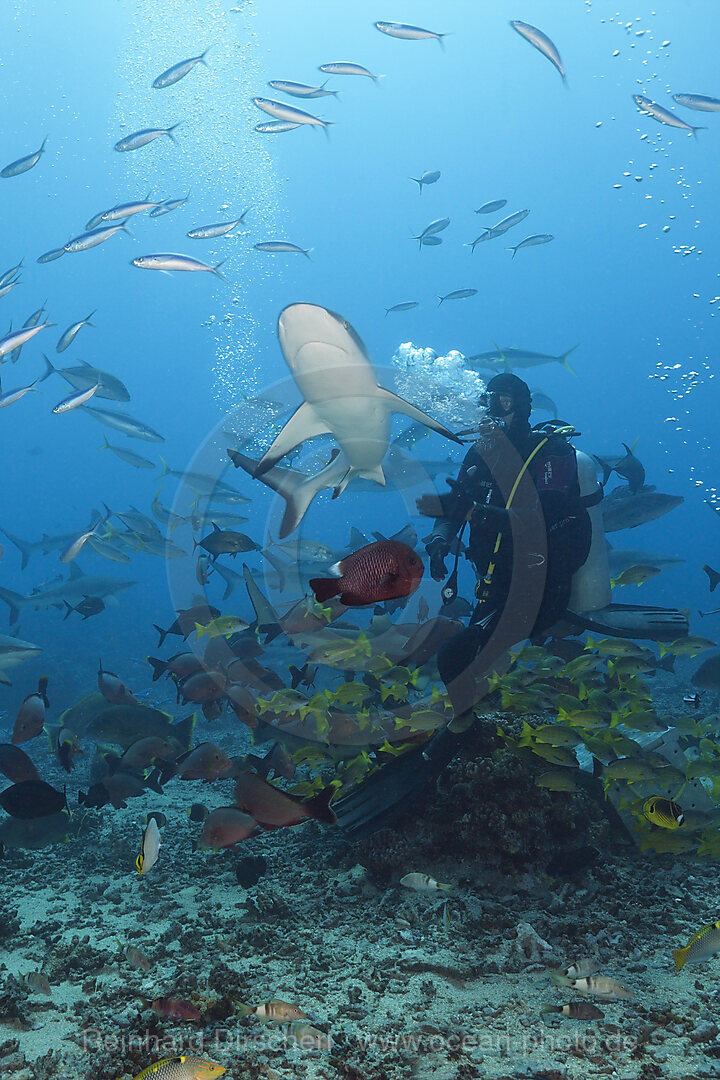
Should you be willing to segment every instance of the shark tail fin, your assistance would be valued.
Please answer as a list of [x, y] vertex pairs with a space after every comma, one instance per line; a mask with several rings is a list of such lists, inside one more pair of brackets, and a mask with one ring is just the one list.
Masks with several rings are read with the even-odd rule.
[[24, 597], [8, 589], [0, 588], [0, 600], [7, 604], [10, 610], [10, 625], [14, 625], [18, 621], [21, 608], [25, 601]]
[[25, 569], [28, 563], [34, 549], [33, 544], [13, 535], [3, 529], [2, 532], [21, 553], [21, 569]]

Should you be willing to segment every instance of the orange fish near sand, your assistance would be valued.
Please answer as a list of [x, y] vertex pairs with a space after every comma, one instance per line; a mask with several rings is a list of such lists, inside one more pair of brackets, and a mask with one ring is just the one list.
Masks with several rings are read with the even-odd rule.
[[339, 594], [341, 602], [347, 606], [363, 606], [408, 596], [416, 590], [422, 578], [424, 570], [422, 560], [409, 546], [398, 541], [382, 540], [367, 545], [333, 565], [329, 570], [336, 577], [311, 579], [309, 583], [318, 601], [322, 603]]

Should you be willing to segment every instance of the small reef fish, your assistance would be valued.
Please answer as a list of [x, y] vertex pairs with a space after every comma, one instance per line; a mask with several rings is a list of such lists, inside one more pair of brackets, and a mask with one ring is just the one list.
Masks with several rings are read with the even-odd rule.
[[168, 1019], [177, 1020], [200, 1020], [202, 1015], [199, 1009], [189, 1001], [179, 998], [165, 997], [167, 998], [157, 998], [149, 1003], [152, 1010], [158, 1015]]
[[[52, 409], [52, 413], [56, 415], [60, 415], [75, 409], [85, 404], [98, 391], [98, 383], [85, 390], [76, 391], [62, 400]], [[85, 539], [89, 538], [90, 533]]]
[[189, 238], [196, 239], [212, 239], [229, 234], [238, 225], [244, 222], [245, 215], [248, 211], [246, 210], [239, 218], [231, 221], [217, 223], [196, 227], [188, 231], [186, 234]]
[[0, 805], [11, 817], [23, 820], [28, 820], [47, 817], [57, 814], [67, 807], [65, 793], [57, 790], [42, 780], [29, 780], [14, 784], [0, 792]]
[[280, 254], [284, 253], [291, 254], [301, 254], [310, 260], [310, 252], [313, 248], [304, 249], [294, 243], [287, 241], [265, 241], [254, 244], [254, 249], [263, 252], [275, 254]]
[[533, 234], [524, 239], [515, 246], [510, 246], [507, 250], [513, 251], [513, 259], [518, 251], [527, 248], [546, 244], [552, 242], [555, 237], [551, 234]]
[[389, 313], [402, 312], [408, 311], [420, 306], [419, 301], [409, 301], [407, 302], [402, 302], [385, 309], [386, 318]]
[[140, 850], [135, 862], [136, 871], [140, 875], [146, 874], [157, 864], [161, 844], [159, 828], [155, 817], [150, 817], [142, 835]]
[[267, 83], [272, 88], [288, 95], [307, 99], [318, 98], [328, 96], [338, 96], [339, 92], [325, 89], [328, 80], [319, 87], [315, 87], [305, 84], [283, 80], [272, 80]]
[[28, 972], [23, 978], [26, 985], [36, 993], [40, 993], [47, 996], [51, 996], [52, 992], [50, 984], [46, 977], [41, 972]]
[[14, 723], [12, 737], [12, 744], [17, 745], [28, 741], [40, 734], [45, 723], [45, 711], [50, 705], [47, 695], [48, 677], [44, 676], [39, 679], [37, 691], [24, 699], [19, 710]]
[[103, 697], [112, 705], [137, 705], [138, 701], [122, 680], [114, 673], [103, 669], [102, 660], [99, 660], [99, 664], [97, 680], [98, 688]]
[[691, 937], [685, 947], [677, 950], [672, 950], [677, 973], [688, 963], [699, 963], [711, 957], [720, 950], [720, 922], [715, 922], [704, 927]]
[[203, 825], [201, 836], [197, 842], [197, 846], [203, 849], [216, 850], [231, 847], [254, 835], [257, 830], [257, 823], [254, 818], [235, 806], [216, 808], [206, 816]]
[[574, 979], [552, 972], [552, 979], [558, 985], [566, 986], [581, 993], [601, 997], [609, 1000], [628, 999], [633, 997], [633, 993], [615, 980], [607, 976], [595, 975]]
[[261, 97], [256, 97], [252, 99], [254, 105], [275, 119], [295, 123], [299, 125], [318, 126], [327, 130], [329, 123], [309, 113], [294, 106], [272, 99], [268, 99]]
[[422, 560], [409, 546], [397, 541], [385, 540], [373, 542], [341, 560], [329, 569], [335, 578], [312, 578], [309, 583], [318, 601], [322, 603], [339, 594], [341, 602], [347, 606], [363, 606], [411, 595], [419, 586], [424, 570]]
[[401, 878], [399, 884], [406, 888], [408, 888], [418, 892], [453, 891], [453, 885], [439, 882], [427, 874], [415, 872], [407, 874]]
[[164, 1059], [149, 1066], [136, 1075], [135, 1080], [212, 1080], [223, 1075], [227, 1071], [224, 1067], [212, 1061], [191, 1056], [182, 1055], [172, 1058]]
[[124, 955], [131, 967], [136, 970], [149, 971], [152, 966], [150, 959], [138, 948], [129, 944], [123, 951]]
[[653, 797], [646, 800], [643, 805], [643, 813], [646, 819], [653, 824], [666, 829], [676, 829], [684, 824], [684, 816], [681, 808], [675, 801], [662, 797]]
[[93, 310], [87, 317], [72, 324], [61, 336], [56, 347], [56, 351], [60, 353], [64, 351], [72, 344], [80, 330], [85, 326], [95, 326], [91, 321], [91, 317], [96, 313]]
[[462, 289], [456, 290], [444, 296], [438, 296], [438, 307], [446, 300], [454, 300], [465, 299], [477, 295], [478, 290], [473, 288], [464, 288]]
[[308, 1019], [308, 1015], [297, 1006], [279, 999], [275, 999], [254, 1007], [246, 1005], [240, 1005], [237, 1010], [240, 1016], [254, 1015], [259, 1019], [267, 1023], [284, 1023], [290, 1021]]
[[257, 124], [254, 129], [256, 132], [266, 134], [278, 134], [298, 129], [302, 126], [298, 123], [282, 120], [270, 120], [272, 121], [262, 122]]
[[541, 1009], [541, 1013], [546, 1014], [552, 1013], [559, 1014], [572, 1019], [587, 1020], [600, 1020], [604, 1019], [604, 1013], [595, 1006], [588, 1002], [572, 1002], [561, 1006], [557, 1005], [544, 1005]]
[[7, 743], [0, 743], [0, 772], [12, 782], [17, 783], [29, 780], [39, 780], [37, 769], [29, 755], [18, 746]]
[[484, 214], [495, 213], [507, 205], [507, 199], [497, 199], [486, 202], [482, 206], [475, 210], [475, 214]]

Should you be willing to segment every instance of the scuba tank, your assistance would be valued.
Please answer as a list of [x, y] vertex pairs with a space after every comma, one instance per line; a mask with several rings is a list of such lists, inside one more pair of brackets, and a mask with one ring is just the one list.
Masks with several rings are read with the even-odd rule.
[[602, 497], [602, 488], [597, 479], [595, 463], [588, 455], [580, 451], [576, 451], [577, 471], [581, 497], [589, 515], [592, 527], [592, 537], [590, 551], [585, 562], [573, 576], [571, 597], [568, 605], [571, 610], [577, 612], [593, 612], [607, 607], [611, 602], [610, 576], [604, 528], [600, 504]]

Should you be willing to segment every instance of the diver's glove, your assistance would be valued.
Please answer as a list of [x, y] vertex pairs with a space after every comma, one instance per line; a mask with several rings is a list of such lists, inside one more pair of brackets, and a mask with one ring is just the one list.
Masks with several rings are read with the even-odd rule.
[[449, 552], [449, 548], [447, 542], [441, 537], [434, 537], [426, 547], [427, 552], [430, 560], [430, 572], [434, 581], [442, 581], [446, 578], [448, 573], [445, 560]]
[[510, 524], [510, 514], [508, 510], [504, 508], [492, 505], [482, 505], [475, 508], [472, 518], [472, 524], [477, 527], [486, 525], [499, 531], [509, 528]]

